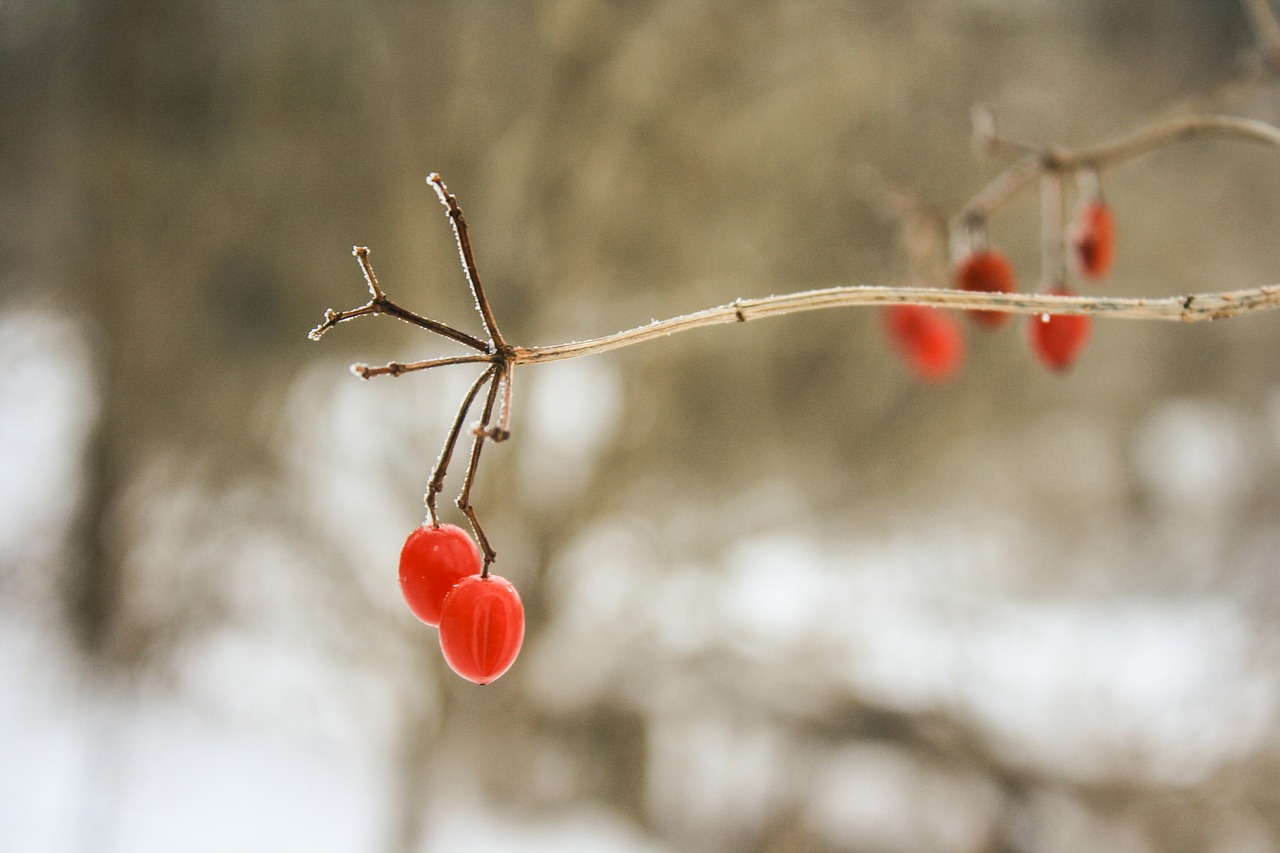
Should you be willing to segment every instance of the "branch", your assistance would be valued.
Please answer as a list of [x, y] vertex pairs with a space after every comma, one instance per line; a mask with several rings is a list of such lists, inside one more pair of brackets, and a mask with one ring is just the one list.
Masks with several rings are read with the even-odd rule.
[[516, 364], [546, 362], [593, 355], [698, 328], [823, 309], [896, 304], [918, 304], [950, 309], [987, 310], [1024, 314], [1084, 314], [1123, 319], [1193, 322], [1221, 319], [1280, 308], [1280, 284], [1246, 290], [1157, 298], [1118, 298], [1015, 293], [984, 293], [945, 289], [857, 286], [837, 287], [755, 299], [745, 299], [593, 339], [550, 346], [513, 348], [512, 361]]
[[1079, 149], [1051, 148], [1039, 149], [1003, 138], [996, 133], [994, 118], [989, 111], [979, 109], [974, 112], [975, 137], [984, 150], [997, 156], [1018, 155], [1018, 159], [964, 206], [952, 221], [968, 226], [982, 223], [998, 207], [1045, 172], [1099, 171], [1137, 157], [1170, 143], [1204, 137], [1229, 137], [1280, 148], [1280, 130], [1264, 122], [1250, 119], [1226, 116], [1185, 116], [1153, 124], [1106, 143]]
[[341, 323], [356, 317], [373, 314], [385, 314], [420, 327], [484, 353], [490, 353], [490, 347], [487, 343], [443, 323], [423, 317], [391, 301], [381, 289], [368, 258], [369, 250], [365, 247], [353, 247], [353, 254], [361, 265], [371, 296], [370, 301], [361, 307], [345, 311], [326, 310], [323, 322], [307, 334], [311, 340], [318, 341], [328, 330]]

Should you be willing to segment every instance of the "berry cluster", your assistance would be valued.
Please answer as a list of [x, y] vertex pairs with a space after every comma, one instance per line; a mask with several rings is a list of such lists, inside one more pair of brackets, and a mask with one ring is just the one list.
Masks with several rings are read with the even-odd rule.
[[[885, 325], [887, 336], [915, 376], [925, 382], [938, 383], [954, 378], [963, 363], [966, 345], [960, 324], [947, 312], [931, 307], [902, 304], [886, 308]], [[1083, 278], [1096, 281], [1105, 277], [1113, 266], [1116, 234], [1113, 210], [1097, 195], [1083, 203], [1068, 235], [1076, 272]], [[1068, 370], [1075, 362], [1090, 338], [1092, 322], [1088, 315], [1042, 314], [1028, 318], [1028, 343], [1033, 353], [1048, 368], [1061, 372]], [[1015, 270], [1005, 255], [984, 245], [966, 255], [955, 269], [955, 288], [969, 292], [1018, 293]], [[1012, 314], [988, 310], [967, 311], [975, 325], [991, 331], [1007, 325]], [[1064, 284], [1053, 284], [1044, 291], [1052, 295], [1071, 296], [1076, 294]]]
[[483, 567], [479, 547], [465, 531], [455, 525], [426, 523], [413, 531], [405, 542], [400, 556], [399, 577], [403, 596], [413, 614], [424, 623], [438, 627], [442, 653], [449, 666], [461, 677], [478, 684], [490, 683], [505, 673], [517, 657], [523, 642], [525, 621], [523, 605], [515, 587], [504, 578], [487, 572]]

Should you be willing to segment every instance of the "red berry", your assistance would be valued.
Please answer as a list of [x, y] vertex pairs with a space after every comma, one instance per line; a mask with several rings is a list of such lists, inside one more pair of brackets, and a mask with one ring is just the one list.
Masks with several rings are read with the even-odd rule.
[[[961, 262], [956, 273], [957, 288], [968, 291], [1007, 293], [1017, 292], [1016, 277], [1012, 265], [1003, 254], [989, 249], [984, 249], [971, 254]], [[990, 329], [997, 329], [1009, 320], [1009, 313], [987, 310], [971, 310], [968, 314], [976, 323]]]
[[443, 654], [450, 667], [460, 676], [479, 685], [489, 683], [504, 674], [517, 657], [523, 641], [525, 621], [524, 608], [515, 587], [501, 576], [475, 574], [460, 581], [445, 598], [440, 623], [440, 641]]
[[959, 324], [951, 315], [935, 308], [924, 306], [902, 304], [890, 306], [885, 313], [885, 327], [890, 340], [918, 378], [928, 382], [944, 382], [954, 377], [962, 364], [965, 351], [965, 340]]
[[[1087, 315], [1067, 315], [1041, 314], [1031, 316], [1029, 322], [1030, 344], [1034, 353], [1048, 367], [1057, 371], [1064, 371], [1070, 368], [1088, 341], [1091, 333], [1092, 318]], [[1054, 295], [1073, 296], [1067, 288], [1059, 287], [1048, 292]]]
[[481, 559], [477, 546], [466, 532], [457, 526], [446, 524], [435, 527], [425, 523], [409, 535], [401, 551], [399, 567], [399, 576], [402, 593], [411, 611], [422, 621], [429, 625], [439, 625], [442, 605], [448, 592], [461, 580], [480, 571]]
[[1081, 209], [1077, 220], [1072, 229], [1072, 240], [1076, 265], [1081, 275], [1091, 279], [1101, 279], [1109, 273], [1113, 265], [1116, 243], [1116, 228], [1113, 210], [1102, 200], [1095, 200], [1085, 204]]

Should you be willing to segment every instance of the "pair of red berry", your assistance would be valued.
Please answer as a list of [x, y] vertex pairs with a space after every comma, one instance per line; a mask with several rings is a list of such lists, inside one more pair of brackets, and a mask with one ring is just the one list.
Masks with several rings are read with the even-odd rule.
[[522, 646], [525, 622], [523, 604], [514, 586], [504, 578], [483, 571], [480, 553], [475, 543], [465, 531], [451, 524], [433, 526], [428, 523], [414, 530], [404, 544], [400, 557], [399, 576], [402, 593], [411, 611], [426, 624], [439, 627], [441, 649], [447, 663], [460, 676], [478, 684], [488, 684], [510, 669]]
[[[1029, 344], [1036, 357], [1049, 368], [1058, 371], [1065, 371], [1071, 367], [1087, 343], [1091, 334], [1092, 320], [1088, 315], [1072, 315], [1038, 314], [1030, 317], [1028, 323]], [[957, 284], [962, 290], [1007, 293], [1018, 292], [1013, 267], [1004, 255], [991, 249], [983, 249], [968, 256], [957, 269]], [[1011, 315], [1003, 312], [975, 310], [969, 314], [977, 324], [989, 329], [998, 329], [1009, 321]], [[1075, 293], [1063, 284], [1045, 291], [1050, 295], [1071, 296]]]
[[[896, 305], [886, 311], [886, 329], [891, 340], [918, 377], [928, 382], [943, 382], [953, 377], [959, 370], [965, 353], [965, 338], [959, 325], [949, 313], [928, 306]], [[1086, 203], [1072, 227], [1071, 239], [1076, 268], [1083, 277], [1096, 280], [1108, 275], [1114, 259], [1116, 234], [1114, 216], [1110, 207], [1098, 197]], [[1029, 321], [1029, 341], [1034, 354], [1052, 370], [1064, 371], [1071, 367], [1090, 338], [1092, 322], [1088, 315], [1034, 315]], [[956, 287], [968, 291], [1004, 293], [1017, 293], [1015, 272], [1009, 260], [999, 252], [985, 248], [968, 255], [956, 270]], [[989, 329], [997, 329], [1009, 321], [1010, 313], [974, 309], [968, 313], [975, 323]], [[1047, 292], [1054, 295], [1074, 295], [1070, 289], [1060, 285]]]

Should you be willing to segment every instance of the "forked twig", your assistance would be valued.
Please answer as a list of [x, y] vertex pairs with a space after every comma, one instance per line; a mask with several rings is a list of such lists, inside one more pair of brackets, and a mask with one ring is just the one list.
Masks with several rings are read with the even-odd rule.
[[326, 331], [341, 323], [359, 316], [374, 314], [387, 314], [485, 353], [490, 352], [490, 346], [478, 339], [443, 323], [421, 316], [402, 307], [388, 299], [379, 284], [368, 257], [368, 247], [353, 247], [353, 254], [361, 265], [371, 296], [370, 301], [364, 305], [347, 311], [326, 310], [323, 322], [307, 335], [312, 340], [319, 340]]
[[[456, 502], [467, 518], [483, 550], [485, 575], [496, 556], [480, 524], [470, 498], [483, 443], [487, 439], [501, 441], [508, 438], [514, 365], [478, 276], [467, 225], [462, 211], [438, 174], [434, 173], [427, 178], [445, 208], [453, 229], [467, 281], [489, 338], [487, 342], [440, 322], [419, 315], [392, 301], [382, 288], [369, 260], [369, 249], [355, 246], [353, 253], [359, 262], [370, 294], [369, 303], [347, 311], [326, 310], [323, 322], [309, 333], [314, 341], [336, 325], [359, 316], [385, 314], [405, 321], [478, 351], [476, 355], [448, 356], [413, 362], [390, 362], [379, 367], [359, 363], [352, 365], [351, 371], [365, 380], [378, 376], [398, 376], [405, 373], [458, 364], [488, 364], [487, 368], [473, 383], [462, 399], [423, 496], [431, 525], [438, 528], [440, 522], [436, 504], [464, 422], [480, 390], [488, 383], [489, 389], [481, 420], [473, 429], [474, 440], [462, 487]], [[490, 427], [500, 385], [505, 390], [499, 427]]]

